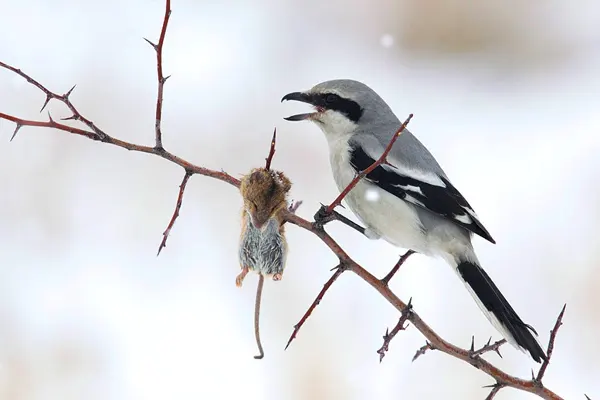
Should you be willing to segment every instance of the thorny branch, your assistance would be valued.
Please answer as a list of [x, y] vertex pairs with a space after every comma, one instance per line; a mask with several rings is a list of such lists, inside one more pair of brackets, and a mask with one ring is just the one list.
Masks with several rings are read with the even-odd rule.
[[183, 199], [184, 192], [188, 181], [192, 174], [191, 172], [186, 170], [185, 174], [181, 183], [176, 205], [174, 212], [170, 221], [167, 227], [163, 233], [163, 238], [160, 244], [158, 249], [157, 256], [160, 255], [161, 250], [166, 247], [166, 243], [171, 230], [177, 218], [178, 218]]
[[485, 353], [493, 351], [497, 353], [499, 357], [503, 358], [500, 352], [499, 348], [507, 342], [506, 339], [504, 339], [491, 343], [491, 336], [486, 345], [477, 350], [474, 349], [474, 337], [473, 335], [471, 344], [470, 353], [471, 357], [479, 356]]
[[271, 141], [270, 150], [268, 155], [266, 159], [265, 160], [265, 168], [266, 170], [270, 170], [271, 165], [273, 157], [275, 153], [276, 143], [276, 129], [275, 127]]
[[426, 344], [419, 348], [416, 352], [412, 359], [413, 362], [421, 356], [425, 354], [428, 350], [435, 350], [435, 347], [428, 341], [426, 341]]
[[416, 252], [412, 250], [408, 250], [404, 255], [403, 254], [395, 265], [390, 271], [381, 281], [383, 284], [388, 285], [392, 277], [397, 273], [400, 268], [406, 261], [411, 255], [415, 253]]
[[554, 344], [558, 330], [562, 324], [562, 320], [566, 309], [566, 303], [562, 309], [557, 318], [554, 328], [551, 330], [547, 352], [547, 360], [545, 360], [540, 368], [536, 377], [535, 376], [535, 381], [539, 382], [541, 386], [542, 379], [549, 364], [552, 353], [554, 348]]
[[492, 389], [488, 395], [485, 400], [492, 400], [501, 389], [505, 387], [503, 384], [497, 384], [491, 385]]
[[[308, 318], [312, 313], [315, 308], [319, 305], [325, 294], [342, 273], [348, 268], [342, 263], [333, 268], [335, 271], [331, 277], [324, 285], [322, 289], [319, 293], [316, 298], [300, 320], [294, 327], [293, 333], [291, 335], [285, 347], [286, 350], [291, 343], [296, 337], [297, 334]], [[293, 221], [289, 221], [293, 223]]]
[[163, 76], [162, 51], [163, 47], [169, 20], [171, 13], [170, 0], [165, 0], [165, 12], [163, 20], [163, 24], [157, 45], [145, 38], [144, 38], [154, 49], [156, 53], [157, 65], [157, 76], [158, 84], [155, 117], [155, 150], [163, 150], [161, 125], [162, 115], [162, 109], [164, 85], [169, 76]]
[[408, 303], [406, 309], [402, 311], [400, 319], [390, 333], [387, 328], [384, 337], [383, 335], [384, 342], [380, 349], [377, 350], [377, 352], [380, 356], [380, 362], [382, 361], [386, 353], [389, 349], [389, 345], [392, 339], [396, 336], [398, 332], [402, 330], [406, 330], [409, 325], [405, 324], [409, 317], [412, 310], [412, 297]]
[[[224, 172], [196, 165], [165, 150], [162, 144], [162, 134], [161, 130], [163, 85], [166, 79], [162, 73], [162, 49], [171, 12], [170, 7], [170, 0], [166, 0], [162, 29], [158, 44], [149, 43], [155, 48], [157, 55], [158, 92], [156, 105], [155, 146], [151, 147], [127, 142], [110, 136], [82, 114], [71, 102], [70, 97], [75, 86], [62, 95], [51, 91], [19, 69], [0, 61], [0, 68], [14, 72], [46, 95], [41, 112], [51, 100], [57, 100], [65, 105], [73, 115], [63, 119], [84, 124], [83, 129], [54, 121], [50, 116], [47, 121], [28, 120], [4, 113], [0, 113], [0, 119], [11, 121], [16, 124], [11, 141], [23, 126], [49, 128], [85, 137], [89, 139], [109, 144], [128, 150], [155, 155], [182, 167], [185, 173], [180, 189], [177, 206], [172, 221], [163, 237], [164, 241], [178, 213], [185, 185], [191, 176], [196, 174], [217, 179], [239, 188], [239, 180]], [[547, 362], [541, 368], [537, 378], [526, 380], [508, 374], [482, 358], [480, 353], [475, 352], [458, 347], [444, 340], [413, 310], [392, 292], [385, 280], [378, 279], [350, 258], [334, 239], [322, 229], [318, 229], [313, 223], [296, 215], [291, 209], [284, 215], [287, 221], [316, 235], [340, 260], [339, 267], [322, 291], [323, 295], [344, 270], [351, 271], [372, 287], [393, 306], [404, 315], [408, 315], [407, 319], [427, 340], [427, 344], [417, 351], [414, 360], [428, 350], [438, 350], [477, 368], [494, 379], [496, 383], [488, 398], [492, 398], [502, 388], [509, 387], [535, 394], [542, 398], [558, 400], [562, 398], [544, 386], [541, 381], [547, 367]], [[357, 176], [349, 186], [327, 209], [330, 213], [359, 180], [378, 165], [383, 162], [391, 146], [410, 120], [412, 113], [394, 136], [386, 151], [377, 162]], [[555, 338], [564, 313], [564, 307], [551, 334], [548, 352], [548, 362], [552, 353]], [[308, 311], [314, 309], [320, 300], [319, 296]]]

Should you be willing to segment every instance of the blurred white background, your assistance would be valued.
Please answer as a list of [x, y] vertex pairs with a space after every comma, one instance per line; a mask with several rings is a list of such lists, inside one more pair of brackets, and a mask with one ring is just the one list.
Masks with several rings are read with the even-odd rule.
[[[292, 198], [305, 200], [298, 213], [310, 219], [321, 202], [331, 201], [337, 193], [329, 169], [325, 139], [314, 125], [285, 123], [281, 118], [302, 108], [296, 103], [279, 104], [281, 96], [333, 78], [354, 78], [369, 84], [386, 99], [401, 119], [413, 112], [412, 131], [429, 147], [499, 244], [474, 239], [480, 260], [525, 321], [537, 328], [543, 346], [563, 302], [569, 304], [545, 384], [568, 399], [600, 398], [599, 302], [600, 142], [600, 7], [595, 1], [531, 1], [403, 0], [205, 1], [175, 0], [164, 52], [165, 74], [173, 75], [166, 85], [163, 124], [165, 147], [190, 161], [239, 176], [263, 162], [274, 125], [280, 133], [274, 168], [285, 171], [294, 183]], [[242, 290], [236, 288], [240, 198], [233, 187], [197, 175], [190, 179], [180, 217], [160, 258], [154, 254], [171, 215], [183, 170], [156, 157], [133, 153], [60, 132], [25, 127], [10, 144], [14, 124], [0, 120], [0, 400], [284, 399], [484, 399], [493, 381], [472, 367], [434, 351], [411, 364], [412, 355], [425, 341], [413, 327], [398, 335], [381, 365], [376, 354], [386, 328], [395, 325], [399, 314], [367, 285], [351, 274], [343, 274], [287, 351], [282, 350], [292, 329], [330, 274], [336, 259], [317, 238], [293, 226], [287, 228], [291, 251], [283, 281], [266, 283], [261, 326], [266, 358], [254, 361], [253, 310], [256, 276], [249, 276]], [[3, 1], [0, 17], [0, 60], [21, 68], [59, 94], [78, 84], [72, 99], [83, 113], [115, 137], [152, 145], [156, 86], [154, 53], [141, 37], [157, 41], [164, 10], [163, 0], [97, 1], [65, 0]], [[391, 286], [404, 301], [412, 296], [417, 311], [442, 337], [466, 348], [473, 334], [480, 345], [490, 336], [499, 338], [453, 272], [442, 261], [415, 256], [403, 267]], [[365, 268], [382, 277], [403, 251], [380, 241], [369, 241], [334, 222], [327, 229]], [[0, 69], [0, 111], [36, 120], [45, 96], [16, 75]], [[527, 379], [536, 364], [509, 346], [504, 348], [502, 360], [493, 354], [486, 357], [505, 370]], [[531, 399], [529, 395], [505, 388], [496, 399]], [[53, 103], [49, 108], [55, 118], [70, 116], [65, 108]]]

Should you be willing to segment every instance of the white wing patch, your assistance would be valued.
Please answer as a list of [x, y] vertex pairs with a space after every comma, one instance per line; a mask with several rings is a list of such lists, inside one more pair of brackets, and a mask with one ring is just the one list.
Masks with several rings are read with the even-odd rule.
[[395, 185], [391, 185], [397, 187], [404, 190], [413, 192], [417, 193], [421, 195], [424, 195], [420, 187], [412, 185], [402, 185], [399, 184]]
[[464, 206], [461, 207], [472, 217], [476, 219], [478, 219], [478, 218], [475, 212], [472, 208]]
[[419, 170], [412, 168], [403, 166], [399, 167], [395, 165], [385, 164], [380, 165], [386, 170], [397, 174], [403, 176], [422, 182], [435, 186], [445, 188], [446, 186], [442, 180], [437, 174], [430, 172]]
[[[472, 220], [470, 216], [466, 214], [462, 214], [460, 215], [454, 215], [454, 219], [465, 224], [471, 224], [472, 222]], [[463, 209], [465, 208], [464, 206]]]

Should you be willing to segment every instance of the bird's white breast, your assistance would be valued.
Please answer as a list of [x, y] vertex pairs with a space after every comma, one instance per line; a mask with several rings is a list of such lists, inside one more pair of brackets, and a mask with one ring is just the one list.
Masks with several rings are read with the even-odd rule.
[[[345, 198], [345, 202], [363, 223], [367, 229], [391, 243], [397, 246], [411, 249], [424, 254], [429, 254], [426, 238], [417, 214], [413, 206], [391, 194], [368, 182], [361, 180]], [[329, 137], [330, 161], [334, 179], [341, 193], [354, 178], [356, 174], [350, 163], [350, 149], [346, 138], [333, 139]]]

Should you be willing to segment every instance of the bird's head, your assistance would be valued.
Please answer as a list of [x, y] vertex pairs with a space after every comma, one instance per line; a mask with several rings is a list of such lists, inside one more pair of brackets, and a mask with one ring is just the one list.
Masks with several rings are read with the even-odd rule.
[[315, 112], [294, 115], [284, 119], [291, 121], [309, 120], [315, 122], [328, 137], [350, 136], [359, 126], [366, 127], [379, 120], [391, 118], [395, 118], [393, 113], [388, 106], [376, 92], [363, 83], [353, 80], [342, 79], [323, 82], [306, 91], [289, 93], [282, 98], [282, 102], [286, 100], [293, 100], [311, 104], [314, 108]]
[[291, 188], [291, 182], [283, 173], [262, 168], [257, 168], [252, 171], [241, 179], [240, 189], [244, 202], [244, 208], [250, 217], [252, 224], [258, 229], [262, 229], [270, 218], [273, 218], [279, 211], [287, 206], [286, 196]]

